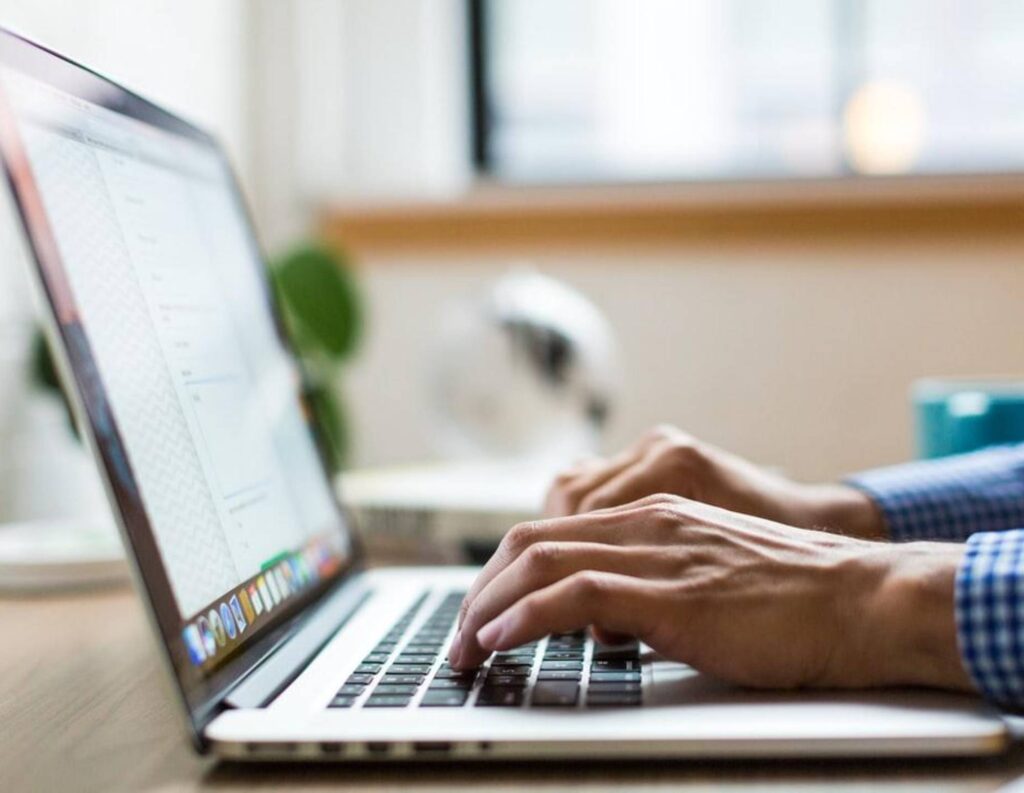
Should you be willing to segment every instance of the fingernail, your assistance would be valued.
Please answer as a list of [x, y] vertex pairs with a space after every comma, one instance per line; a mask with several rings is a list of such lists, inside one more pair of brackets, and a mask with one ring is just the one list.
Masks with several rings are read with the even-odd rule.
[[493, 650], [496, 646], [501, 636], [503, 628], [500, 618], [492, 621], [479, 630], [476, 636], [477, 640], [484, 648]]
[[454, 636], [449, 648], [448, 657], [451, 664], [458, 665], [462, 651], [462, 637], [461, 630], [458, 630]]

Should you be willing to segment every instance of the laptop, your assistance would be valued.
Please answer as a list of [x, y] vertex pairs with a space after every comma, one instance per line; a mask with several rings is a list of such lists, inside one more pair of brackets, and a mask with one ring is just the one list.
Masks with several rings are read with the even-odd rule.
[[317, 429], [301, 398], [302, 373], [284, 334], [256, 239], [224, 152], [208, 133], [86, 68], [9, 32], [0, 32], [0, 153], [29, 248], [50, 341], [72, 396], [79, 426], [97, 462], [190, 735], [197, 748], [231, 759], [359, 761], [694, 757], [980, 755], [999, 753], [1009, 737], [1000, 715], [976, 698], [923, 691], [770, 693], [734, 689], [632, 644], [604, 647], [582, 632], [558, 635], [493, 656], [476, 672], [454, 670], [445, 659], [460, 604], [477, 571], [463, 567], [368, 569], [359, 542], [318, 453]]

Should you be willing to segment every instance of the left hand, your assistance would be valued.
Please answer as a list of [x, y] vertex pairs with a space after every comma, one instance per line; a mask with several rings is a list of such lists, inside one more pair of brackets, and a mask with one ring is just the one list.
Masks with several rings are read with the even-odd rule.
[[636, 636], [664, 657], [683, 662], [728, 682], [758, 687], [858, 687], [905, 684], [971, 689], [957, 650], [952, 588], [963, 546], [937, 543], [885, 544], [796, 528], [673, 496], [654, 496], [621, 507], [513, 527], [467, 594], [450, 657], [453, 666], [476, 667], [493, 651], [506, 650], [551, 634], [593, 626], [600, 635]]
[[881, 511], [867, 495], [850, 486], [829, 483], [807, 484], [793, 481], [668, 425], [660, 425], [646, 433], [632, 446], [609, 459], [591, 458], [557, 476], [546, 498], [545, 513], [553, 518], [618, 506], [655, 494], [673, 494], [748, 515], [752, 515], [797, 527], [822, 529], [866, 539], [882, 539], [887, 533]]

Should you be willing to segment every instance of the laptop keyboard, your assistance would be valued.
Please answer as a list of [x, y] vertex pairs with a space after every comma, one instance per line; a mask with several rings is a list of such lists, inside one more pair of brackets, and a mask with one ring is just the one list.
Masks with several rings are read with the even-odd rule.
[[596, 644], [582, 632], [555, 635], [493, 656], [478, 670], [454, 670], [442, 656], [451, 636], [465, 592], [450, 592], [411, 636], [410, 629], [429, 595], [425, 593], [406, 611], [345, 681], [330, 704], [330, 708], [481, 707], [628, 707], [642, 704], [639, 648], [636, 643], [611, 647]]

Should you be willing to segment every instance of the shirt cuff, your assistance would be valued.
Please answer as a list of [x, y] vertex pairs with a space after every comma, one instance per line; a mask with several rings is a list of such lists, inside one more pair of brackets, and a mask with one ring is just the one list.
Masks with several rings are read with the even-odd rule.
[[962, 541], [975, 532], [1000, 531], [1024, 526], [1024, 444], [994, 448], [958, 456], [915, 462], [861, 473], [846, 479], [846, 483], [863, 491], [879, 506], [886, 520], [890, 538], [895, 541], [928, 540]]
[[1007, 705], [1024, 707], [1024, 529], [974, 534], [968, 539], [964, 558], [957, 572], [955, 588], [955, 607], [958, 643], [963, 664], [975, 685], [988, 699]]

